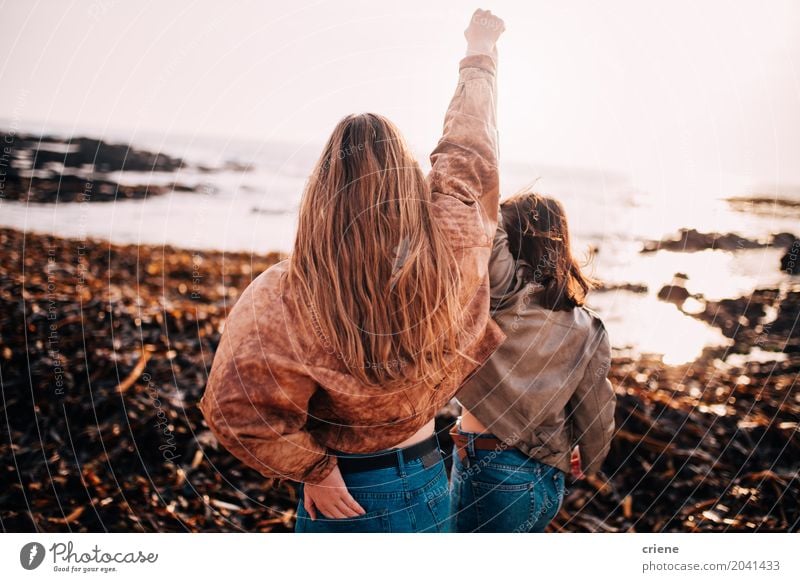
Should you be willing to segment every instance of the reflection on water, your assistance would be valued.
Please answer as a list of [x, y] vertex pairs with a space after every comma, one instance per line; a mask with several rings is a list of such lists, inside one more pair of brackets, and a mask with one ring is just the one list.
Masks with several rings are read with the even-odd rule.
[[0, 225], [25, 229], [34, 232], [76, 238], [97, 238], [124, 244], [171, 245], [184, 248], [254, 252], [289, 251], [293, 243], [296, 224], [296, 210], [302, 187], [302, 180], [269, 181], [268, 192], [256, 190], [257, 177], [249, 176], [246, 183], [230, 184], [216, 176], [195, 193], [175, 192], [143, 200], [127, 200], [111, 203], [31, 204], [3, 201], [0, 205]]
[[735, 253], [713, 250], [690, 253], [663, 251], [641, 254], [633, 247], [610, 255], [602, 252], [598, 255], [596, 269], [606, 282], [632, 282], [643, 283], [656, 293], [663, 286], [671, 283], [676, 272], [687, 275], [685, 286], [692, 294], [701, 293], [706, 299], [715, 300], [738, 297], [748, 293], [758, 286], [776, 286], [785, 278], [779, 268], [781, 255], [786, 251], [768, 248], [739, 251]]
[[756, 347], [750, 350], [748, 354], [731, 354], [727, 356], [725, 363], [733, 367], [745, 367], [747, 363], [755, 362], [760, 363], [765, 363], [782, 362], [787, 360], [787, 354], [782, 352], [766, 351]]
[[601, 313], [614, 346], [622, 348], [631, 348], [638, 353], [663, 354], [664, 364], [675, 365], [690, 362], [698, 357], [705, 346], [728, 346], [731, 342], [719, 330], [680, 312], [676, 306], [659, 300], [650, 293], [643, 295], [622, 291], [615, 291], [590, 295], [589, 306]]

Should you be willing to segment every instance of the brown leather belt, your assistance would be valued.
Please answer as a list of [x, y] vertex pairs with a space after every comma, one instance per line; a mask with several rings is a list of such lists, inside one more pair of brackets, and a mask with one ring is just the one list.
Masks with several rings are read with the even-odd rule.
[[[474, 450], [480, 450], [496, 451], [500, 452], [509, 448], [505, 442], [492, 435], [476, 435], [472, 437]], [[467, 458], [468, 454], [467, 450], [470, 437], [459, 432], [457, 426], [453, 426], [449, 433], [455, 445], [457, 453], [462, 462]]]

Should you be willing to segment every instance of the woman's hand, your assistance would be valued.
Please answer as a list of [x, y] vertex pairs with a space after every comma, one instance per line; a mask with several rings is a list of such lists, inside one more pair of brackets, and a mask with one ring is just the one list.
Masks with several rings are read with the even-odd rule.
[[474, 13], [464, 34], [467, 41], [467, 54], [485, 54], [494, 57], [496, 56], [496, 42], [505, 29], [504, 23], [502, 19], [492, 14], [491, 11], [478, 9]]
[[339, 468], [335, 467], [329, 475], [317, 484], [305, 483], [304, 488], [304, 507], [313, 521], [317, 518], [317, 509], [321, 512], [324, 517], [338, 519], [356, 517], [365, 513], [364, 509], [355, 501], [348, 491]]
[[576, 446], [572, 449], [570, 461], [571, 469], [571, 474], [574, 479], [579, 480], [584, 479], [586, 476], [582, 469], [582, 464], [579, 446]]

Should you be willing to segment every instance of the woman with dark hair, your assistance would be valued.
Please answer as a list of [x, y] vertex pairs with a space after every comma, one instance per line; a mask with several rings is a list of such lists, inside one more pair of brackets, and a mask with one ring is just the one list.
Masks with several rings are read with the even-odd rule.
[[449, 401], [465, 378], [492, 353], [505, 337], [489, 317], [488, 265], [499, 205], [495, 111], [496, 42], [504, 29], [503, 20], [479, 9], [466, 29], [467, 55], [461, 62], [459, 82], [445, 118], [443, 136], [431, 156], [432, 169], [427, 181], [396, 126], [376, 114], [349, 115], [336, 125], [309, 179], [300, 208], [297, 235], [291, 257], [262, 273], [243, 293], [226, 320], [201, 407], [210, 429], [235, 456], [267, 477], [302, 482], [296, 531], [321, 532], [445, 531], [449, 526], [448, 484], [434, 429], [434, 413]]
[[509, 338], [457, 394], [465, 412], [452, 432], [455, 450], [451, 482], [451, 508], [456, 531], [503, 532], [541, 532], [557, 513], [564, 496], [565, 473], [570, 472], [573, 448], [578, 446], [587, 474], [598, 470], [608, 452], [614, 427], [615, 394], [607, 376], [610, 364], [609, 338], [600, 319], [583, 305], [594, 282], [583, 274], [572, 253], [566, 215], [559, 201], [526, 190], [503, 202], [490, 265], [492, 316]]

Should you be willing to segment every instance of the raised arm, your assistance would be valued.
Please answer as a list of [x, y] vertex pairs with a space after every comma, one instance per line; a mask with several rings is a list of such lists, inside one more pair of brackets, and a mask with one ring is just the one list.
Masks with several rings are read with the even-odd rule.
[[477, 10], [465, 32], [467, 43], [467, 55], [460, 63], [459, 82], [446, 114], [443, 135], [431, 156], [431, 170], [429, 182], [437, 208], [447, 215], [462, 246], [474, 245], [477, 236], [484, 244], [491, 244], [497, 219], [499, 197], [498, 144], [496, 124], [496, 41], [504, 30], [504, 21], [487, 11]]

